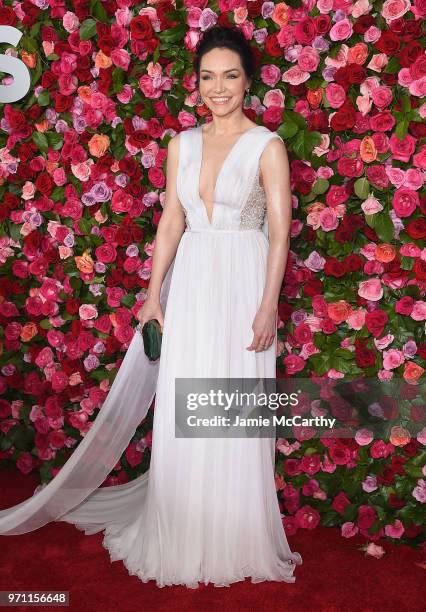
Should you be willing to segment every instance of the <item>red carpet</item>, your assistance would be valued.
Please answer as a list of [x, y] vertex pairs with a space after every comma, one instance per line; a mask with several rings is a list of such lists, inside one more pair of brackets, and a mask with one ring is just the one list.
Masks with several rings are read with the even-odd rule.
[[[343, 539], [336, 528], [318, 528], [313, 531], [303, 530], [288, 539], [292, 549], [301, 552], [304, 564], [296, 568], [297, 581], [293, 584], [270, 582], [251, 584], [249, 579], [226, 588], [218, 588], [211, 585], [193, 591], [180, 586], [157, 588], [154, 581], [144, 585], [136, 576], [129, 576], [120, 561], [110, 562], [107, 551], [101, 546], [102, 534], [87, 536], [71, 525], [64, 523], [52, 523], [34, 532], [17, 536], [0, 536], [0, 590], [68, 590], [70, 594], [70, 610], [95, 612], [100, 609], [116, 612], [140, 610], [156, 611], [235, 610], [261, 611], [266, 610], [347, 612], [384, 610], [419, 612], [424, 609], [424, 588], [426, 573], [417, 563], [425, 562], [422, 553], [407, 546], [396, 547], [384, 541], [379, 543], [387, 552], [381, 559], [367, 557], [358, 548], [363, 542], [362, 538]], [[19, 502], [31, 495], [38, 482], [36, 474], [25, 476], [3, 468], [0, 472], [0, 508], [6, 508]], [[21, 606], [13, 609], [29, 610]], [[31, 607], [46, 610], [50, 608]]]

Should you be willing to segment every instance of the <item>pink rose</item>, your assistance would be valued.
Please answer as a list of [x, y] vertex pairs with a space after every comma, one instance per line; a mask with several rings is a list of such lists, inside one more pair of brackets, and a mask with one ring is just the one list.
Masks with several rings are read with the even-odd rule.
[[353, 27], [351, 21], [346, 18], [339, 20], [329, 31], [329, 36], [331, 40], [336, 41], [347, 40], [352, 36], [353, 32]]
[[404, 138], [400, 139], [393, 133], [390, 138], [390, 148], [394, 159], [402, 161], [408, 163], [411, 156], [415, 151], [417, 140], [410, 134], [406, 134]]
[[365, 428], [362, 428], [357, 431], [355, 435], [355, 439], [359, 446], [365, 446], [371, 443], [374, 438], [374, 434], [369, 430]]
[[342, 106], [346, 99], [346, 93], [344, 88], [340, 84], [331, 82], [333, 83], [328, 84], [325, 90], [326, 97], [332, 109], [333, 108], [338, 108]]
[[55, 430], [57, 431], [50, 431], [48, 435], [49, 444], [54, 448], [59, 449], [64, 447], [65, 443], [66, 437], [64, 432], [60, 430]]
[[318, 526], [320, 520], [320, 516], [319, 512], [315, 509], [308, 505], [305, 505], [299, 508], [295, 514], [295, 518], [299, 527], [307, 529], [313, 529]]
[[280, 68], [272, 64], [262, 65], [260, 77], [263, 82], [270, 87], [274, 87], [278, 82], [280, 80], [281, 74]]
[[69, 75], [76, 70], [77, 66], [77, 54], [68, 53], [65, 51], [61, 53], [60, 64], [60, 73]]
[[384, 209], [383, 208], [382, 204], [374, 197], [372, 196], [368, 198], [361, 204], [361, 207], [364, 213], [369, 215], [376, 214]]
[[124, 49], [113, 49], [110, 55], [111, 59], [116, 66], [126, 71], [128, 69], [130, 62], [130, 56], [128, 52]]
[[379, 278], [372, 278], [365, 281], [359, 282], [358, 294], [365, 299], [371, 301], [376, 301], [380, 300], [383, 296], [383, 289]]
[[127, 293], [120, 287], [106, 287], [107, 300], [108, 306], [113, 307], [119, 307], [121, 302], [122, 297]]
[[358, 527], [352, 522], [346, 522], [342, 524], [341, 529], [341, 533], [343, 537], [347, 538], [355, 536], [358, 532]]
[[319, 54], [317, 50], [310, 46], [304, 46], [302, 50], [298, 57], [297, 61], [298, 65], [302, 71], [313, 72], [317, 69], [320, 59]]
[[396, 349], [390, 349], [383, 352], [383, 369], [388, 370], [394, 369], [400, 366], [405, 361], [404, 356], [402, 352]]
[[364, 326], [365, 322], [366, 312], [362, 308], [357, 310], [353, 310], [349, 315], [346, 320], [346, 322], [351, 329], [360, 330]]
[[371, 94], [373, 102], [377, 107], [381, 109], [389, 106], [392, 101], [393, 97], [392, 89], [389, 87], [384, 85], [380, 85], [372, 90]]
[[419, 205], [419, 193], [413, 190], [403, 187], [396, 190], [393, 195], [392, 204], [395, 211], [398, 217], [407, 217], [411, 216]]
[[43, 368], [53, 363], [54, 356], [52, 351], [50, 347], [44, 347], [38, 354], [35, 360], [36, 365], [41, 368]]
[[306, 364], [305, 360], [294, 354], [291, 354], [284, 357], [283, 362], [286, 368], [286, 374], [291, 375], [295, 374], [302, 371]]
[[410, 315], [413, 309], [414, 305], [414, 299], [410, 296], [404, 296], [404, 297], [398, 300], [395, 305], [395, 311], [400, 314], [408, 316]]
[[288, 536], [294, 535], [298, 530], [298, 526], [297, 521], [294, 516], [285, 515], [282, 519], [282, 523], [286, 534]]
[[314, 453], [314, 454], [303, 456], [300, 462], [300, 466], [301, 470], [309, 475], [312, 475], [320, 471], [320, 466], [321, 458], [318, 453]]
[[425, 301], [417, 300], [414, 304], [413, 309], [411, 313], [411, 318], [416, 321], [424, 321], [426, 318], [426, 303]]
[[390, 455], [394, 448], [392, 444], [387, 444], [381, 440], [376, 440], [372, 445], [369, 450], [370, 450], [370, 456], [374, 459], [378, 459], [385, 458]]
[[307, 81], [310, 77], [310, 73], [306, 71], [301, 70], [298, 66], [294, 66], [282, 74], [282, 81], [290, 83], [292, 85], [299, 85]]
[[400, 539], [403, 534], [405, 530], [403, 525], [400, 519], [396, 519], [393, 525], [389, 524], [385, 526], [385, 534], [389, 537], [391, 537], [395, 539]]
[[393, 20], [398, 19], [410, 10], [411, 4], [410, 0], [386, 0], [383, 4], [381, 13], [384, 19], [389, 22]]
[[127, 448], [125, 452], [125, 455], [126, 459], [131, 467], [135, 467], [141, 463], [143, 458], [143, 452], [139, 451], [136, 447], [136, 443], [131, 443]]
[[371, 541], [367, 546], [366, 550], [366, 554], [375, 558], [380, 559], [385, 553], [384, 549], [380, 546], [375, 544]]
[[79, 315], [80, 319], [85, 320], [89, 320], [95, 318], [99, 315], [95, 304], [82, 304], [79, 308]]
[[339, 224], [337, 214], [333, 208], [328, 207], [320, 211], [319, 216], [319, 221], [322, 229], [327, 232], [335, 230]]
[[128, 212], [132, 208], [133, 202], [133, 198], [131, 194], [126, 192], [122, 189], [118, 189], [118, 190], [114, 192], [111, 203], [111, 207], [113, 212], [117, 213]]
[[28, 452], [23, 452], [19, 457], [16, 462], [17, 467], [21, 473], [26, 474], [30, 473], [35, 466], [35, 460], [33, 456]]
[[59, 393], [63, 391], [68, 385], [68, 377], [65, 372], [61, 371], [56, 371], [52, 376], [51, 382], [52, 386], [52, 389], [57, 393]]

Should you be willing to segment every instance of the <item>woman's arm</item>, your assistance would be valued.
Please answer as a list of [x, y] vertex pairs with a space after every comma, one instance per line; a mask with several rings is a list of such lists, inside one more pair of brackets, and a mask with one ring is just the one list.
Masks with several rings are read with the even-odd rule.
[[290, 179], [290, 170], [286, 148], [282, 140], [274, 138], [267, 145], [260, 158], [260, 168], [267, 201], [267, 212], [269, 239], [266, 282], [261, 303], [253, 324], [254, 338], [247, 350], [267, 350], [274, 340], [276, 332], [276, 321], [280, 291], [287, 262], [288, 253], [290, 246], [290, 237], [292, 214]]
[[185, 229], [185, 218], [182, 206], [177, 195], [177, 172], [179, 157], [179, 141], [180, 135], [178, 134], [169, 141], [168, 146], [168, 150], [166, 172], [166, 184], [165, 201], [162, 214], [157, 229], [153, 255], [151, 276], [147, 293], [147, 297], [155, 299], [159, 301], [161, 286], [168, 269], [176, 253], [179, 242]]

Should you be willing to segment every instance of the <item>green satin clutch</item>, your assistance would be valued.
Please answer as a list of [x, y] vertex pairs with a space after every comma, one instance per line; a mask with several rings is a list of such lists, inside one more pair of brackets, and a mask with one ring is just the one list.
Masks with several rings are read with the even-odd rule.
[[160, 357], [161, 349], [162, 334], [161, 327], [157, 319], [153, 319], [146, 322], [142, 328], [141, 322], [135, 327], [142, 335], [144, 346], [144, 350], [146, 355], [150, 361], [155, 361]]

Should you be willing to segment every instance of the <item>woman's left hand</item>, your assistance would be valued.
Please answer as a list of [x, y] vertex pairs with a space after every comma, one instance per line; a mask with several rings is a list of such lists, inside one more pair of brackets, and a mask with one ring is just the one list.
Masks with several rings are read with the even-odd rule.
[[255, 317], [252, 328], [254, 335], [251, 345], [245, 348], [248, 350], [255, 350], [255, 352], [259, 352], [263, 350], [267, 350], [272, 344], [275, 338], [277, 326], [277, 308], [272, 308], [260, 307]]

